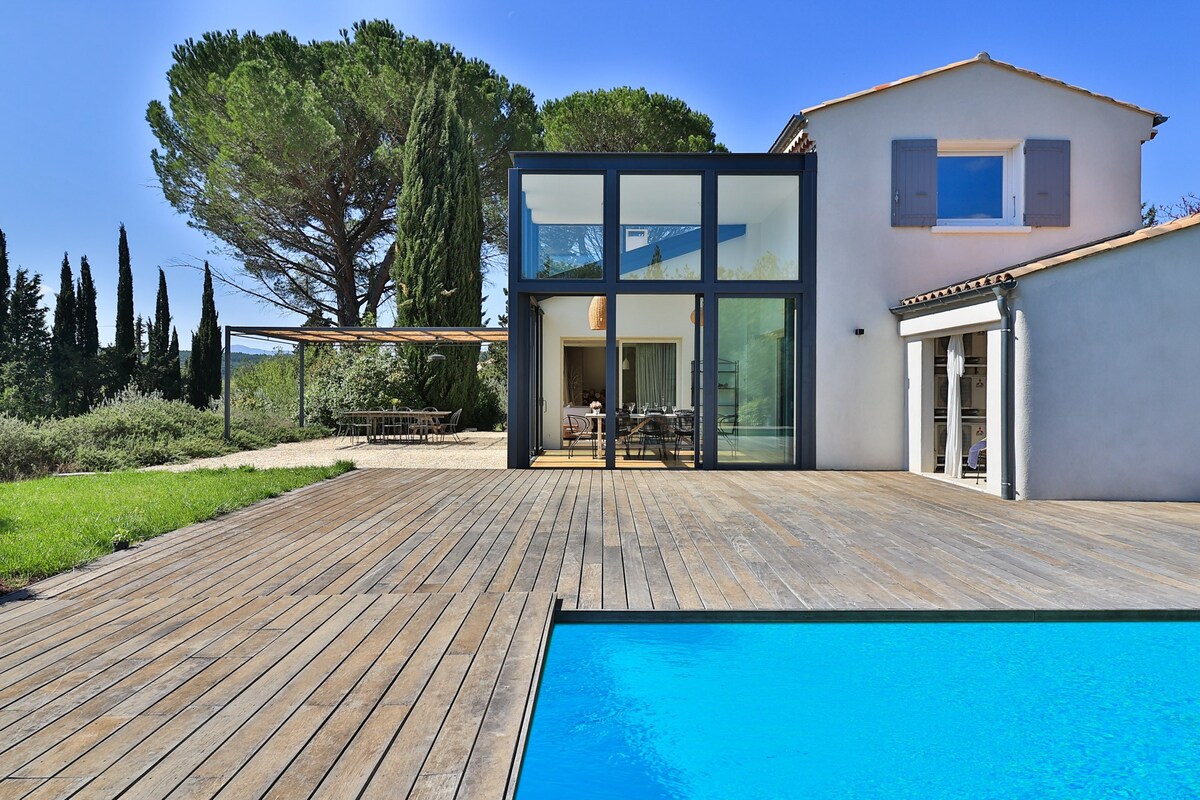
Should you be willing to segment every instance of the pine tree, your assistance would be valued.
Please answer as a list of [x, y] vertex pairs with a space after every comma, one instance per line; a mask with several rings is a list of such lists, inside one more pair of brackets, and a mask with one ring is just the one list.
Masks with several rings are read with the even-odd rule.
[[9, 311], [5, 324], [4, 337], [10, 359], [0, 367], [0, 379], [6, 388], [0, 391], [0, 410], [26, 419], [44, 416], [52, 411], [49, 371], [49, 339], [46, 329], [46, 310], [41, 305], [41, 282], [39, 276], [29, 277], [27, 270], [18, 268], [9, 298]]
[[99, 399], [101, 378], [100, 351], [97, 312], [97, 294], [87, 257], [81, 257], [79, 282], [77, 287], [76, 300], [77, 321], [76, 326], [81, 363], [79, 378], [81, 394], [81, 410], [85, 411], [91, 408]]
[[177, 330], [172, 327], [169, 342], [163, 364], [163, 375], [161, 389], [164, 398], [170, 400], [178, 400], [182, 398], [182, 380], [179, 342]]
[[118, 254], [118, 279], [116, 313], [116, 325], [113, 352], [113, 388], [118, 391], [128, 385], [136, 377], [139, 361], [139, 353], [135, 348], [133, 284], [130, 257], [125, 226], [121, 224], [119, 233]]
[[[11, 287], [5, 234], [0, 229], [0, 367], [7, 361], [7, 321], [9, 313], [10, 295]], [[0, 382], [0, 392], [3, 392], [3, 384]]]
[[[436, 75], [420, 92], [414, 104], [403, 160], [404, 185], [397, 202], [397, 234], [394, 276], [397, 286], [397, 324], [403, 326], [479, 326], [482, 318], [482, 280], [480, 260], [483, 221], [478, 162], [473, 153], [470, 132], [458, 111], [455, 93], [446, 91]], [[408, 347], [405, 359], [408, 373], [423, 402], [447, 409], [462, 408], [470, 420], [477, 394], [478, 347], [455, 347], [445, 354], [445, 361], [428, 362], [426, 351]]]
[[80, 372], [82, 359], [79, 346], [77, 305], [72, 274], [68, 256], [64, 254], [60, 276], [60, 288], [56, 300], [50, 344], [50, 371], [55, 413], [60, 416], [68, 416], [78, 413], [81, 407]]
[[187, 400], [197, 408], [206, 408], [212, 400], [221, 395], [221, 363], [222, 347], [210, 268], [206, 261], [205, 266], [201, 314], [198, 328], [192, 335], [191, 353], [188, 364]]

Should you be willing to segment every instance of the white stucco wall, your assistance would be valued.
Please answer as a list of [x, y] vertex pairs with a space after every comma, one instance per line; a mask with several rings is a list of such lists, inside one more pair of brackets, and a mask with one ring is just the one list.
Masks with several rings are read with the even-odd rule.
[[[904, 297], [1138, 227], [1140, 223], [1140, 146], [1152, 130], [1149, 116], [981, 62], [811, 113], [807, 127], [818, 152], [817, 333], [816, 418], [818, 468], [900, 469], [908, 466], [905, 432], [905, 351], [889, 308]], [[900, 138], [975, 139], [1069, 138], [1072, 150], [1071, 227], [1035, 228], [1031, 233], [937, 234], [926, 228], [891, 228], [891, 141]], [[865, 336], [855, 337], [854, 328], [865, 328]]]
[[[690, 320], [695, 301], [693, 295], [625, 295], [617, 298], [616, 323], [619, 340], [677, 342], [677, 396], [672, 405], [687, 405], [690, 388], [690, 374], [694, 336], [694, 328]], [[543, 413], [543, 446], [550, 449], [561, 448], [561, 419], [564, 394], [563, 344], [591, 342], [603, 345], [606, 332], [590, 330], [587, 310], [591, 298], [561, 296], [543, 299], [543, 395], [546, 401]], [[608, 398], [617, 398], [616, 386], [606, 391]]]
[[1016, 344], [1016, 485], [1019, 498], [1179, 500], [1200, 501], [1200, 468], [1197, 400], [1200, 396], [1200, 229], [1199, 225], [1020, 278], [1014, 297]]

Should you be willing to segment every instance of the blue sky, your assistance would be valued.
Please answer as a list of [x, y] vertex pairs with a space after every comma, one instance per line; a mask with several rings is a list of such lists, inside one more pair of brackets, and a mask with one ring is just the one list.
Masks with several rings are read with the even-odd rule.
[[[111, 340], [115, 305], [117, 227], [123, 221], [129, 230], [138, 313], [152, 312], [158, 265], [166, 269], [174, 315], [185, 347], [199, 314], [200, 273], [186, 267], [207, 258], [229, 266], [214, 242], [188, 227], [160, 195], [148, 157], [155, 143], [143, 119], [148, 100], [166, 97], [165, 75], [174, 44], [214, 29], [287, 30], [302, 39], [330, 38], [359, 18], [388, 18], [406, 33], [450, 43], [531, 89], [539, 101], [586, 89], [632, 84], [678, 96], [713, 117], [718, 137], [735, 151], [765, 151], [790, 115], [802, 107], [987, 51], [994, 57], [1160, 111], [1172, 118], [1144, 150], [1143, 199], [1163, 203], [1200, 188], [1200, 82], [1195, 81], [1200, 4], [1134, 5], [1124, 2], [923, 3], [619, 2], [587, 4], [564, 2], [272, 2], [108, 3], [39, 1], [7, 5], [0, 36], [0, 227], [7, 235], [12, 263], [41, 273], [55, 289], [62, 252], [88, 256], [98, 284], [102, 340]], [[250, 324], [297, 320], [225, 289], [217, 299], [223, 324]], [[490, 276], [493, 319], [504, 275]]]

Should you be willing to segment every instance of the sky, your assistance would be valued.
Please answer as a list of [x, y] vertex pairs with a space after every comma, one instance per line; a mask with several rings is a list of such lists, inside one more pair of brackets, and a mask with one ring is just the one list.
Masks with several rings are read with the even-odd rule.
[[[993, 57], [1158, 111], [1171, 118], [1143, 151], [1143, 200], [1166, 203], [1200, 189], [1200, 81], [1195, 81], [1200, 3], [1132, 5], [1124, 1], [975, 3], [793, 2], [535, 2], [310, 0], [164, 3], [133, 0], [116, 3], [39, 1], [6, 4], [0, 31], [0, 228], [7, 236], [11, 264], [42, 274], [51, 306], [64, 250], [77, 270], [79, 256], [87, 254], [97, 285], [101, 340], [111, 342], [114, 328], [118, 225], [126, 224], [133, 258], [136, 312], [152, 315], [158, 267], [165, 269], [173, 314], [185, 350], [199, 317], [201, 273], [195, 269], [206, 258], [228, 270], [237, 266], [163, 199], [148, 156], [155, 143], [143, 116], [150, 99], [167, 99], [166, 75], [174, 45], [212, 30], [288, 31], [302, 40], [331, 39], [358, 19], [387, 18], [407, 34], [449, 43], [470, 57], [481, 58], [512, 81], [530, 87], [538, 102], [583, 90], [632, 84], [678, 97], [711, 117], [719, 140], [736, 152], [766, 151], [791, 114], [820, 102], [988, 51]], [[299, 324], [299, 318], [219, 286], [217, 304], [223, 325]], [[502, 307], [503, 272], [489, 275], [487, 315], [494, 319]]]

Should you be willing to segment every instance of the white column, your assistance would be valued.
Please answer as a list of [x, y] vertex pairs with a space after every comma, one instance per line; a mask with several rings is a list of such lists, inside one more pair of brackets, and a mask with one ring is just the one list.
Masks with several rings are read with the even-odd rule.
[[987, 334], [987, 389], [986, 426], [988, 446], [986, 459], [987, 469], [986, 483], [988, 492], [997, 495], [1002, 494], [1001, 469], [1004, 443], [1007, 439], [1001, 423], [1004, 398], [1003, 393], [1004, 377], [1002, 373], [1003, 365], [1001, 353], [1002, 332], [998, 329], [988, 329]]
[[907, 394], [907, 463], [909, 472], [932, 472], [935, 468], [933, 417], [934, 372], [933, 341], [928, 339], [917, 339], [906, 342]]

